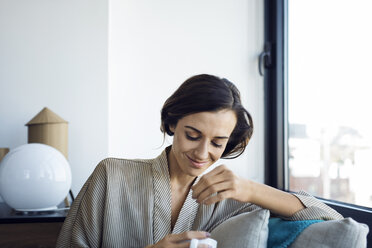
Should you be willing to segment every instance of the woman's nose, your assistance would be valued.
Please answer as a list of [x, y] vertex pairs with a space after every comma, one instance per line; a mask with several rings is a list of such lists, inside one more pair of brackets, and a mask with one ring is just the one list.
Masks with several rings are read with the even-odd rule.
[[206, 140], [202, 140], [198, 145], [198, 146], [195, 150], [195, 158], [201, 161], [204, 161], [208, 159], [209, 153], [208, 146], [208, 142]]

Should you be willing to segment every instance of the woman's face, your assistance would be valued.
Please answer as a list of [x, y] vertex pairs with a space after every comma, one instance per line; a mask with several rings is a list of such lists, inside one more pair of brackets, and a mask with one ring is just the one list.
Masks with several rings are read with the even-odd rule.
[[214, 112], [202, 112], [188, 115], [179, 120], [176, 126], [170, 128], [174, 135], [173, 143], [169, 157], [170, 165], [174, 172], [188, 175], [194, 177], [198, 176], [202, 173], [222, 156], [229, 138], [236, 124], [237, 120], [235, 113], [231, 110], [225, 110], [227, 109]]

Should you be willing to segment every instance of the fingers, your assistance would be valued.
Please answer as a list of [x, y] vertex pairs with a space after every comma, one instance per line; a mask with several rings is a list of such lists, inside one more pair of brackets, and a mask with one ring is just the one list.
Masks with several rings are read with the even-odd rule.
[[[175, 244], [169, 247], [174, 248], [189, 248], [190, 246], [190, 241], [186, 242], [180, 243], [179, 244]], [[211, 247], [207, 244], [198, 244], [197, 248], [209, 248]]]
[[216, 198], [222, 200], [226, 198], [222, 198], [220, 197], [227, 196], [229, 195], [226, 195], [225, 191], [233, 190], [233, 183], [230, 181], [225, 181], [220, 183], [211, 185], [204, 190], [197, 196], [196, 201], [199, 203], [206, 203], [207, 198], [213, 197], [213, 194], [217, 193], [218, 194], [218, 198]]
[[197, 239], [203, 239], [208, 237], [211, 235], [207, 232], [201, 231], [189, 231], [184, 233], [168, 235], [169, 236], [169, 240], [173, 242], [178, 242], [188, 240], [190, 240], [194, 238]]
[[216, 203], [225, 199], [232, 198], [232, 190], [225, 190], [227, 191], [220, 192], [212, 196], [211, 196], [203, 201], [202, 202], [203, 204], [208, 205]]
[[160, 241], [151, 247], [154, 248], [164, 248], [168, 247], [181, 248], [188, 248], [190, 245], [190, 240], [193, 239], [204, 239], [210, 236], [211, 235], [207, 232], [201, 231], [189, 231], [184, 233], [176, 234], [170, 234], [165, 237]]
[[210, 248], [211, 246], [207, 244], [198, 244], [197, 248]]
[[202, 176], [198, 183], [192, 186], [193, 194], [193, 198], [197, 198], [198, 195], [209, 186], [226, 180], [227, 175], [225, 174], [226, 170], [225, 166], [222, 165], [217, 167], [208, 173]]
[[176, 243], [166, 247], [167, 248], [169, 247], [174, 248], [189, 248], [190, 246], [190, 241], [188, 241], [186, 242]]
[[[190, 241], [186, 241], [188, 242], [185, 242], [177, 244], [170, 246], [172, 248], [189, 248], [190, 246]], [[207, 244], [198, 244], [197, 248], [209, 248], [211, 247]]]
[[[206, 174], [201, 178], [197, 184], [192, 187], [193, 193], [192, 197], [199, 203], [207, 204], [209, 202], [216, 202], [213, 200], [222, 200], [227, 198], [233, 195], [236, 190], [237, 186], [237, 178], [232, 171], [228, 169], [224, 166], [220, 166]], [[219, 193], [215, 196], [211, 196], [216, 193]], [[210, 201], [208, 197], [212, 198]]]

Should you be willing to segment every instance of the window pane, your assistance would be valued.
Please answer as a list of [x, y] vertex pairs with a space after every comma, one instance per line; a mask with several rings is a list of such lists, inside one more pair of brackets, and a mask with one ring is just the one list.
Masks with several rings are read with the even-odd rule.
[[345, 1], [341, 0], [314, 1], [294, 0], [288, 0], [288, 76], [289, 164], [289, 180], [290, 190], [296, 190], [303, 189], [314, 195], [364, 206], [372, 207], [372, 90], [372, 62], [372, 34], [370, 26], [372, 22], [372, 1], [366, 0]]

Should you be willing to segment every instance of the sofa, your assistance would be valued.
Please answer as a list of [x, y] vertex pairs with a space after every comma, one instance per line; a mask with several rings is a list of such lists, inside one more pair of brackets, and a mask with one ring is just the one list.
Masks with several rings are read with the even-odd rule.
[[327, 221], [317, 220], [293, 221], [283, 220], [278, 218], [270, 217], [270, 212], [265, 209], [259, 209], [252, 212], [241, 214], [229, 219], [218, 226], [211, 232], [211, 238], [218, 241], [217, 248], [243, 248], [248, 247], [261, 248], [276, 248], [283, 247], [298, 248], [309, 247], [324, 248], [328, 247], [347, 248], [363, 248], [367, 247], [367, 236], [369, 229], [367, 225], [362, 223], [357, 222], [351, 218], [346, 218], [339, 220], [331, 220]]

